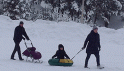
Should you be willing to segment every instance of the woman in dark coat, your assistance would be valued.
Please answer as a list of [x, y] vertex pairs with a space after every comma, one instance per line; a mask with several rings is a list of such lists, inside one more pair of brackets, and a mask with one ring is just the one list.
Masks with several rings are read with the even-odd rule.
[[53, 58], [57, 57], [57, 59], [64, 59], [66, 57], [68, 59], [70, 59], [68, 55], [66, 53], [64, 49], [64, 46], [61, 44], [59, 44], [58, 49], [55, 55], [51, 57]]
[[[94, 54], [96, 58], [97, 63], [97, 67], [100, 67], [100, 59], [99, 52], [101, 47], [100, 44], [100, 37], [98, 33], [98, 28], [94, 26], [93, 29], [87, 37], [84, 43], [84, 45], [82, 49], [85, 49], [86, 48], [87, 58], [86, 56], [85, 64], [84, 68], [88, 68], [88, 61], [92, 53], [93, 54]], [[86, 44], [87, 45], [87, 49], [86, 46]]]

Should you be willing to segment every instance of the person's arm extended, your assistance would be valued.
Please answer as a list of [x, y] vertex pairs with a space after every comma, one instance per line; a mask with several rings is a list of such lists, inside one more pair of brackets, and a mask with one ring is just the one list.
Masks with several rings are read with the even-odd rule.
[[58, 52], [57, 50], [56, 53], [56, 54], [51, 57], [54, 58], [57, 56]]
[[65, 51], [65, 57], [69, 59], [71, 58], [66, 54], [66, 53]]
[[86, 39], [84, 43], [84, 47], [83, 45], [82, 49], [85, 49], [88, 42], [90, 38], [90, 34], [89, 34]]
[[27, 38], [25, 39], [30, 40], [24, 28], [23, 31], [23, 35]]

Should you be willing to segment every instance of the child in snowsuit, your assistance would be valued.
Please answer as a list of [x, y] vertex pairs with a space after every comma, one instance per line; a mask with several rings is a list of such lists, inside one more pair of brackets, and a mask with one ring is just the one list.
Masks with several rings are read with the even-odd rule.
[[55, 55], [51, 57], [53, 58], [57, 57], [57, 59], [64, 59], [65, 56], [67, 59], [70, 59], [68, 55], [66, 53], [64, 49], [64, 46], [61, 44], [59, 44], [58, 47], [58, 49]]

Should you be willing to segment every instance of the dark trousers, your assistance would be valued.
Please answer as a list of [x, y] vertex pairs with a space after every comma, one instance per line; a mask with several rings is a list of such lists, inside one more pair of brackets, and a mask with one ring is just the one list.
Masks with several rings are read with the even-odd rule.
[[[94, 54], [96, 58], [97, 66], [100, 66], [100, 58], [99, 53], [95, 53], [97, 54]], [[85, 67], [89, 66], [88, 65], [88, 62], [91, 55], [90, 53], [87, 53], [87, 56], [85, 60]]]
[[21, 54], [21, 52], [19, 44], [21, 42], [17, 42], [13, 41], [15, 42], [15, 47], [11, 56], [11, 58], [14, 58], [14, 56], [17, 50], [18, 54], [19, 59], [22, 59]]

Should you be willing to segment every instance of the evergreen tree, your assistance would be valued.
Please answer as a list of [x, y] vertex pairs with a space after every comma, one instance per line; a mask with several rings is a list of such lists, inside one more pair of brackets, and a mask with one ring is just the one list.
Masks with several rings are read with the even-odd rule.
[[4, 10], [5, 12], [7, 16], [8, 16], [12, 19], [14, 20], [18, 19], [20, 11], [19, 13], [19, 6], [18, 5], [20, 1], [18, 0], [8, 0], [3, 2], [5, 3]]
[[110, 20], [110, 16], [113, 14], [116, 14], [117, 16], [118, 11], [121, 10], [122, 7], [120, 2], [117, 0], [85, 0], [85, 8], [86, 16], [85, 17], [87, 21], [88, 19], [92, 20], [90, 19], [92, 15], [93, 15], [95, 19], [94, 22], [95, 25], [96, 21], [98, 18], [99, 17], [103, 18], [103, 19], [105, 23], [105, 25], [107, 28]]

